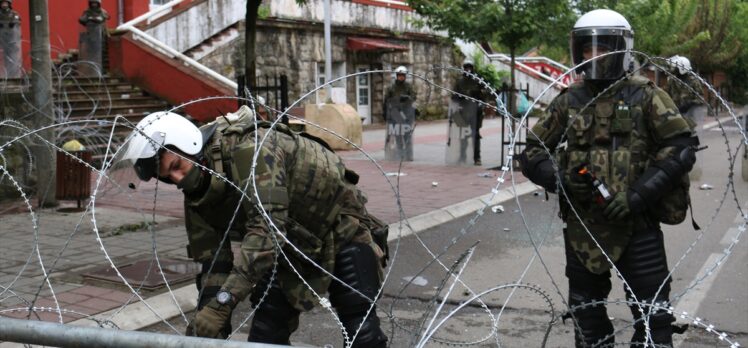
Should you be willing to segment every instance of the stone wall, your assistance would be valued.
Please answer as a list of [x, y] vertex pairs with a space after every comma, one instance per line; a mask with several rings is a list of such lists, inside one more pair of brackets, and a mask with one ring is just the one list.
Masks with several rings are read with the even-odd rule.
[[[293, 102], [316, 87], [315, 78], [315, 71], [317, 64], [324, 64], [324, 37], [321, 25], [301, 25], [297, 26], [268, 20], [259, 22], [257, 33], [257, 76], [286, 74], [289, 80], [289, 101]], [[345, 62], [346, 74], [353, 74], [357, 66], [367, 66], [371, 70], [392, 70], [400, 65], [405, 65], [413, 73], [429, 79], [432, 83], [451, 88], [457, 75], [443, 70], [433, 70], [433, 65], [446, 66], [457, 66], [462, 58], [456, 57], [452, 43], [441, 37], [419, 35], [384, 38], [410, 48], [405, 52], [389, 53], [355, 52], [346, 49], [347, 36], [363, 35], [349, 28], [345, 29], [333, 27], [332, 48], [333, 61], [337, 63]], [[200, 63], [235, 80], [237, 68], [243, 61], [243, 31], [237, 38], [200, 59]], [[446, 118], [447, 92], [434, 88], [420, 78], [408, 77], [417, 89], [419, 108], [423, 114], [428, 110], [434, 117], [443, 112]], [[382, 121], [383, 92], [394, 82], [394, 75], [390, 73], [371, 73], [371, 94], [372, 120], [377, 123]], [[355, 107], [356, 95], [356, 84], [355, 77], [346, 78], [347, 102]], [[309, 98], [301, 102], [300, 105], [316, 102], [316, 98], [313, 93]]]

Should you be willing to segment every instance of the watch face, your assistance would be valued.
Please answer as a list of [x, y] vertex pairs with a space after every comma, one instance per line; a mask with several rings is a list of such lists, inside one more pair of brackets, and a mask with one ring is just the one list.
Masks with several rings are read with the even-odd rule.
[[227, 291], [221, 291], [217, 293], [217, 301], [221, 304], [226, 304], [230, 302], [231, 298], [231, 293]]

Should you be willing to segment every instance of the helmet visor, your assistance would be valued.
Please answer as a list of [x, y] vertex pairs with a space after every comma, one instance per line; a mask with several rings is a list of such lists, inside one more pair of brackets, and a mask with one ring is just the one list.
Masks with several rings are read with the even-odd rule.
[[[583, 73], [585, 79], [598, 80], [614, 80], [620, 78], [623, 74], [625, 69], [624, 64], [627, 46], [625, 37], [621, 35], [597, 35], [601, 30], [590, 32], [576, 32], [572, 33], [571, 44], [571, 50], [573, 62], [575, 66], [582, 64], [576, 70], [577, 73]], [[618, 52], [612, 54], [604, 55], [611, 52]]]
[[159, 132], [155, 132], [149, 137], [144, 134], [140, 131], [136, 130], [127, 138], [112, 162], [112, 170], [122, 170], [133, 169], [138, 178], [143, 181], [148, 181], [158, 175], [158, 154], [163, 146], [165, 135]]

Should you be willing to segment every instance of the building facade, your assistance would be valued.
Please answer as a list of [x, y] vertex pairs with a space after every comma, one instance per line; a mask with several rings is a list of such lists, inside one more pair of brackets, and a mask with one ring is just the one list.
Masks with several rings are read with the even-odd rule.
[[[390, 72], [400, 65], [405, 66], [416, 76], [407, 77], [417, 90], [418, 98], [417, 104], [424, 117], [446, 116], [448, 93], [432, 84], [450, 88], [458, 75], [438, 67], [456, 66], [461, 59], [455, 47], [445, 34], [414, 26], [411, 19], [417, 15], [402, 2], [388, 1], [356, 1], [332, 0], [332, 78], [341, 80], [332, 83], [331, 96], [324, 88], [310, 95], [299, 104], [327, 102], [348, 103], [356, 109], [366, 124], [383, 122], [383, 95], [394, 80], [394, 74]], [[266, 16], [257, 22], [256, 65], [258, 76], [288, 75], [290, 100], [294, 101], [325, 83], [325, 56], [323, 0], [312, 0], [300, 7], [294, 0], [271, 0], [263, 3]], [[195, 58], [205, 65], [233, 79], [242, 68], [244, 39], [243, 25], [240, 25], [233, 37], [214, 49], [205, 51]]]

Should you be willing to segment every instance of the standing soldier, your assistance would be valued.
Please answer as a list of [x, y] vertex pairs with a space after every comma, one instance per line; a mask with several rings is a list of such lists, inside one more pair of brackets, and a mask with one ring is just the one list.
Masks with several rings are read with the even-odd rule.
[[[477, 80], [464, 73], [456, 82], [454, 87], [454, 91], [478, 100], [483, 100], [483, 89]], [[483, 117], [482, 105], [476, 105], [475, 124], [475, 128], [473, 132], [474, 165], [478, 166], [482, 165], [481, 159], [480, 142], [481, 136], [479, 131], [482, 127]], [[463, 69], [469, 73], [474, 73], [474, 62], [469, 58], [463, 61]], [[473, 103], [477, 103], [473, 101], [469, 101]]]
[[[670, 281], [663, 237], [659, 222], [674, 224], [684, 220], [689, 201], [687, 188], [682, 185], [694, 163], [698, 139], [666, 93], [646, 79], [625, 74], [631, 60], [633, 32], [627, 20], [618, 13], [608, 10], [594, 10], [580, 17], [571, 32], [571, 57], [575, 66], [584, 62], [575, 72], [583, 74], [583, 79], [573, 84], [552, 101], [545, 114], [532, 129], [526, 149], [519, 158], [523, 174], [550, 192], [562, 191], [561, 216], [565, 220], [566, 274], [569, 286], [568, 315], [574, 320], [576, 347], [614, 346], [614, 329], [603, 303], [611, 290], [610, 270], [614, 264], [626, 283], [625, 290], [634, 320], [633, 348], [654, 344], [658, 347], [672, 346], [674, 316], [666, 311], [669, 306]], [[544, 146], [556, 152], [557, 168]], [[601, 57], [597, 57], [612, 51], [621, 52]]]
[[[395, 69], [396, 77], [395, 83], [388, 89], [385, 95], [385, 104], [391, 99], [389, 98], [395, 97], [400, 100], [404, 101], [408, 100], [412, 102], [415, 102], [417, 95], [415, 91], [410, 83], [406, 81], [408, 71], [405, 66], [400, 66]], [[388, 109], [385, 105], [385, 121], [389, 116], [386, 114]]]
[[0, 0], [0, 51], [2, 51], [2, 62], [0, 62], [0, 78], [19, 78], [21, 74], [21, 49], [20, 51], [21, 38], [20, 17], [18, 13], [12, 9], [12, 0]]
[[668, 59], [672, 73], [676, 77], [669, 77], [667, 87], [667, 91], [677, 107], [680, 113], [692, 121], [697, 122], [696, 111], [696, 107], [700, 106], [702, 103], [703, 86], [696, 77], [691, 74], [691, 65], [690, 60], [686, 57], [676, 55]]
[[102, 75], [104, 42], [107, 34], [105, 21], [109, 19], [109, 15], [101, 6], [101, 0], [91, 0], [89, 3], [89, 8], [85, 10], [79, 19], [80, 24], [85, 26], [86, 30], [80, 33], [79, 43], [80, 55], [80, 59], [83, 63], [78, 68], [79, 73], [84, 76], [98, 76]]
[[[387, 339], [381, 329], [374, 304], [381, 281], [386, 245], [386, 226], [366, 212], [364, 195], [355, 185], [358, 180], [357, 174], [345, 168], [340, 157], [335, 154], [320, 139], [294, 132], [280, 123], [273, 128], [266, 122], [255, 123], [252, 112], [244, 105], [238, 113], [198, 128], [181, 116], [165, 112], [151, 114], [138, 123], [121, 152], [125, 163], [132, 165], [140, 179], [146, 181], [155, 178], [178, 187], [184, 194], [185, 218], [191, 258], [204, 265], [197, 280], [201, 295], [198, 300], [198, 313], [188, 328], [188, 334], [214, 338], [227, 337], [231, 330], [231, 314], [237, 303], [249, 297], [256, 309], [248, 341], [290, 345], [289, 337], [298, 328], [300, 312], [310, 310], [320, 301], [336, 309], [341, 323], [351, 339], [357, 331], [352, 347], [385, 347]], [[235, 265], [229, 241], [222, 242], [229, 230], [238, 230], [243, 236], [240, 248], [240, 258]], [[329, 303], [320, 296], [329, 291]]]
[[413, 153], [412, 134], [414, 129], [416, 112], [414, 107], [414, 103], [416, 99], [416, 93], [411, 84], [406, 81], [407, 68], [402, 65], [395, 69], [396, 77], [395, 83], [386, 91], [385, 98], [384, 111], [387, 128], [385, 147], [385, 156], [387, 160], [400, 160], [413, 161]]
[[101, 24], [110, 18], [106, 10], [101, 7], [101, 0], [89, 0], [89, 6], [83, 13], [79, 19], [79, 24], [86, 26], [89, 24]]

